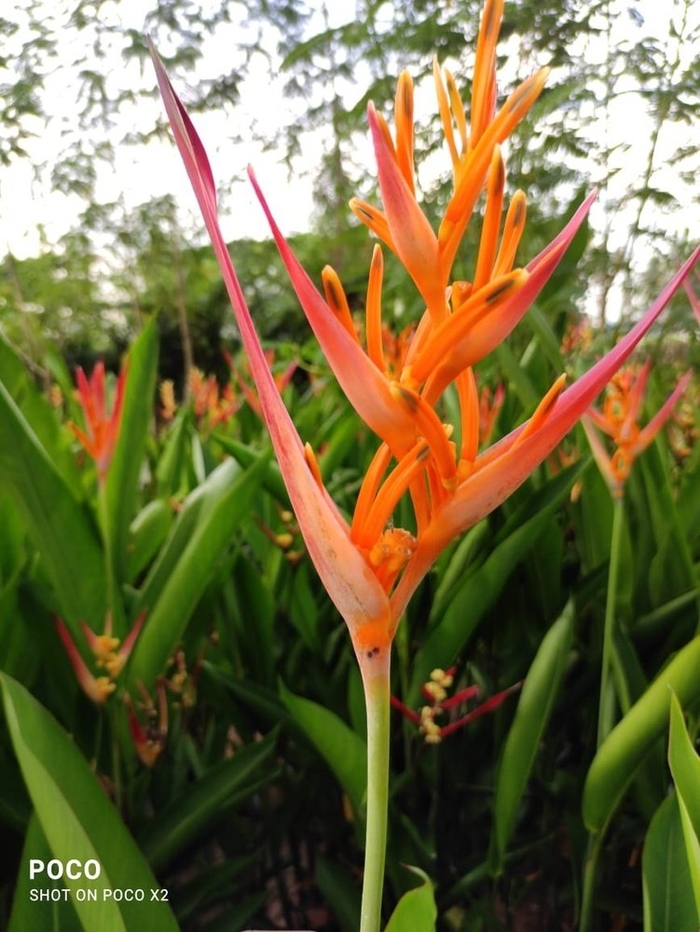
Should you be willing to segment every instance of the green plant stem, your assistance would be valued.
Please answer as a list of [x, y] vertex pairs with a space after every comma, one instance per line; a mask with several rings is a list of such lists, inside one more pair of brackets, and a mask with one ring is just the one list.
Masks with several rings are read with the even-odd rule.
[[597, 749], [600, 747], [614, 726], [616, 710], [615, 693], [613, 683], [613, 668], [616, 661], [614, 640], [617, 609], [617, 591], [621, 560], [621, 548], [624, 525], [624, 503], [622, 497], [614, 497], [614, 505], [609, 568], [603, 638], [603, 652], [601, 670], [600, 695], [597, 737]]
[[591, 927], [593, 912], [593, 900], [597, 871], [597, 865], [605, 831], [600, 832], [589, 835], [586, 857], [584, 864], [583, 883], [579, 921], [578, 932], [589, 932]]
[[373, 657], [364, 658], [361, 662], [366, 704], [368, 764], [365, 860], [362, 896], [360, 932], [380, 932], [382, 899], [386, 850], [388, 810], [390, 712], [390, 647], [386, 647]]
[[[617, 705], [614, 684], [614, 667], [618, 664], [614, 640], [617, 611], [617, 592], [621, 561], [622, 536], [624, 527], [624, 502], [622, 496], [616, 496], [612, 499], [614, 504], [609, 567], [604, 625], [597, 738], [597, 749], [601, 746], [614, 727]], [[579, 932], [587, 932], [591, 927], [598, 861], [605, 832], [604, 831], [589, 836], [584, 870]]]
[[106, 581], [107, 585], [107, 606], [114, 621], [114, 615], [117, 608], [115, 596], [116, 587], [114, 573], [114, 564], [108, 500], [106, 483], [100, 479], [98, 489], [98, 512], [104, 547]]

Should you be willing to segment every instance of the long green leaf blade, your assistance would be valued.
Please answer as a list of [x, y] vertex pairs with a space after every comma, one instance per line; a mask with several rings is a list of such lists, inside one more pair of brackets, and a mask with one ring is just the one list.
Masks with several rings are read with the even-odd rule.
[[574, 607], [570, 600], [562, 614], [548, 631], [533, 661], [523, 685], [515, 716], [506, 740], [498, 771], [495, 796], [493, 840], [496, 873], [501, 871], [505, 852], [516, 822], [518, 809], [545, 729], [565, 672], [573, 636]]
[[[65, 863], [72, 858], [83, 863], [94, 858], [102, 870], [95, 881], [64, 879], [65, 887], [71, 892], [75, 909], [86, 932], [130, 932], [134, 929], [156, 929], [160, 932], [177, 932], [177, 923], [167, 903], [151, 899], [151, 891], [160, 888], [145, 859], [75, 744], [52, 717], [21, 684], [0, 672], [4, 711], [11, 740], [41, 827], [55, 858]], [[113, 898], [114, 890], [142, 890], [145, 898], [140, 902], [118, 901]], [[80, 898], [76, 891], [88, 887], [96, 891], [96, 900]]]

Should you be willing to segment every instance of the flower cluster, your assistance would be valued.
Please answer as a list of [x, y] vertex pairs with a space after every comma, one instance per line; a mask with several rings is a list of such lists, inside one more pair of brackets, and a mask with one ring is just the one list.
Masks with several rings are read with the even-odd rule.
[[421, 692], [427, 703], [417, 712], [410, 709], [395, 697], [391, 696], [391, 704], [407, 719], [417, 725], [427, 744], [438, 744], [446, 737], [469, 724], [479, 717], [495, 709], [503, 703], [508, 696], [520, 689], [522, 683], [517, 683], [505, 690], [498, 692], [463, 715], [453, 718], [445, 724], [441, 724], [439, 720], [444, 715], [456, 710], [464, 704], [480, 697], [480, 688], [476, 685], [467, 686], [449, 697], [449, 689], [453, 686], [455, 668], [445, 670], [438, 668], [431, 672], [429, 680], [421, 686]]
[[102, 705], [116, 689], [116, 680], [124, 666], [131, 652], [145, 620], [145, 611], [138, 616], [126, 638], [122, 642], [112, 634], [112, 621], [111, 614], [107, 614], [103, 634], [96, 634], [84, 621], [80, 624], [86, 642], [94, 658], [95, 665], [102, 673], [96, 677], [84, 660], [64, 622], [56, 616], [55, 625], [79, 684], [87, 696], [97, 705]]
[[97, 362], [88, 380], [82, 368], [78, 367], [76, 373], [79, 401], [85, 420], [85, 430], [72, 423], [68, 425], [81, 444], [95, 462], [100, 483], [104, 481], [111, 462], [119, 433], [127, 372], [126, 366], [122, 369], [117, 380], [111, 412], [107, 412], [107, 394], [104, 362]]
[[[338, 274], [326, 267], [319, 292], [304, 270], [277, 226], [252, 170], [250, 176], [300, 304], [340, 386], [362, 420], [378, 437], [378, 449], [363, 479], [350, 521], [331, 500], [312, 449], [301, 440], [287, 411], [257, 334], [219, 225], [215, 184], [205, 150], [157, 55], [153, 52], [159, 86], [180, 152], [194, 188], [229, 292], [260, 404], [302, 536], [325, 587], [348, 626], [365, 681], [386, 674], [390, 644], [409, 598], [447, 544], [499, 505], [541, 464], [592, 402], [641, 339], [697, 260], [696, 251], [635, 328], [585, 375], [565, 391], [563, 374], [556, 380], [528, 420], [489, 448], [480, 446], [480, 398], [473, 367], [508, 336], [549, 279], [588, 212], [593, 196], [587, 198], [556, 238], [524, 266], [515, 261], [526, 218], [526, 195], [517, 190], [507, 204], [502, 146], [534, 104], [546, 80], [546, 69], [525, 80], [498, 108], [495, 67], [504, 0], [486, 0], [479, 33], [469, 113], [465, 108], [452, 75], [435, 64], [434, 73], [438, 107], [452, 169], [453, 191], [436, 233], [418, 202], [414, 165], [413, 83], [407, 73], [399, 77], [394, 110], [394, 132], [371, 103], [367, 112], [377, 164], [380, 207], [354, 198], [350, 208], [378, 239], [370, 264], [365, 311], [364, 342], [358, 335]], [[398, 355], [386, 354], [385, 324], [382, 319], [383, 248], [392, 252], [406, 269], [425, 304], [425, 311]], [[472, 281], [453, 280], [451, 267], [483, 193], [485, 202]], [[396, 527], [393, 515], [404, 496], [411, 500], [414, 518], [408, 527]], [[458, 401], [455, 423], [443, 422], [441, 399], [448, 386]]]
[[[687, 372], [679, 381], [675, 389], [658, 412], [644, 428], [640, 428], [638, 421], [640, 416], [652, 360], [648, 360], [641, 368], [627, 367], [615, 374], [608, 387], [602, 411], [591, 405], [583, 422], [595, 459], [614, 497], [621, 498], [635, 459], [647, 448], [661, 428], [671, 415], [677, 402], [687, 388], [692, 372]], [[611, 438], [615, 448], [613, 455], [609, 456], [602, 441], [594, 430], [594, 426]]]

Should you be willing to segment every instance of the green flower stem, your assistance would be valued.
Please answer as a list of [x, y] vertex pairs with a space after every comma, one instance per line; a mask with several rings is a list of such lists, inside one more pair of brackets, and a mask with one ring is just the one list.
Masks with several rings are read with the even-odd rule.
[[365, 858], [361, 913], [360, 932], [380, 932], [382, 899], [386, 850], [388, 810], [390, 711], [390, 663], [391, 647], [386, 647], [372, 657], [363, 658], [361, 664], [365, 696], [367, 720], [368, 770]]

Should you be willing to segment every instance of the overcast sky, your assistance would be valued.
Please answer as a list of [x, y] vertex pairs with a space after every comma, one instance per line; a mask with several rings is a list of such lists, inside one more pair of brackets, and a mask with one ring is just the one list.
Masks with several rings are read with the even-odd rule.
[[[260, 210], [244, 180], [246, 162], [252, 162], [282, 227], [288, 233], [307, 229], [312, 205], [310, 178], [301, 176], [290, 183], [279, 153], [263, 153], [257, 144], [236, 145], [231, 141], [232, 129], [245, 137], [248, 126], [254, 121], [272, 136], [283, 109], [292, 106], [283, 99], [280, 86], [272, 82], [261, 61], [254, 65], [243, 86], [241, 100], [233, 116], [214, 112], [196, 116], [195, 122], [209, 153], [217, 179], [241, 178], [241, 184], [234, 186], [235, 205], [224, 223], [227, 238], [268, 235]], [[0, 251], [10, 248], [19, 258], [36, 253], [40, 247], [39, 224], [45, 225], [49, 242], [56, 242], [74, 223], [82, 203], [50, 190], [45, 172], [42, 182], [36, 183], [31, 164], [26, 160], [0, 170]], [[122, 193], [129, 208], [158, 195], [174, 191], [185, 209], [195, 212], [194, 199], [173, 146], [163, 142], [145, 147], [123, 147], [118, 153], [114, 171], [100, 171], [97, 195], [101, 201], [116, 200]], [[59, 133], [71, 127], [72, 101], [68, 75], [59, 69], [46, 84], [46, 107], [52, 118], [49, 127], [38, 127], [38, 135], [28, 146], [34, 161], [51, 162], [61, 145]], [[626, 165], [617, 182], [621, 187], [638, 184], [643, 168], [643, 159], [648, 143], [643, 108], [626, 99], [607, 128], [638, 146], [626, 158]], [[665, 32], [671, 4], [652, 0], [637, 0], [635, 7], [646, 19], [644, 33]], [[129, 130], [137, 118], [141, 129], [148, 130], [159, 116], [159, 103], [143, 102], [136, 116], [132, 110], [125, 111], [116, 132]], [[119, 0], [118, 4], [104, 3], [103, 14], [117, 16], [127, 26], [141, 29], [139, 0]], [[207, 60], [207, 73], [225, 72], [229, 45], [223, 32], [212, 44]], [[150, 88], [155, 80], [149, 67], [142, 75], [135, 64], [130, 71], [115, 57], [116, 78]], [[354, 18], [355, 0], [332, 0], [333, 18], [339, 22]], [[687, 220], [679, 210], [678, 221], [692, 227], [697, 221], [697, 205], [687, 208]], [[310, 137], [304, 157], [311, 166], [317, 158], [314, 142]], [[662, 139], [667, 153], [686, 137]], [[433, 107], [432, 94], [419, 95], [419, 106]], [[680, 133], [697, 138], [698, 127], [680, 127]], [[187, 89], [176, 81], [177, 89], [187, 101]], [[628, 17], [622, 17], [623, 28], [633, 29]], [[105, 68], [104, 63], [96, 62], [95, 68]]]

